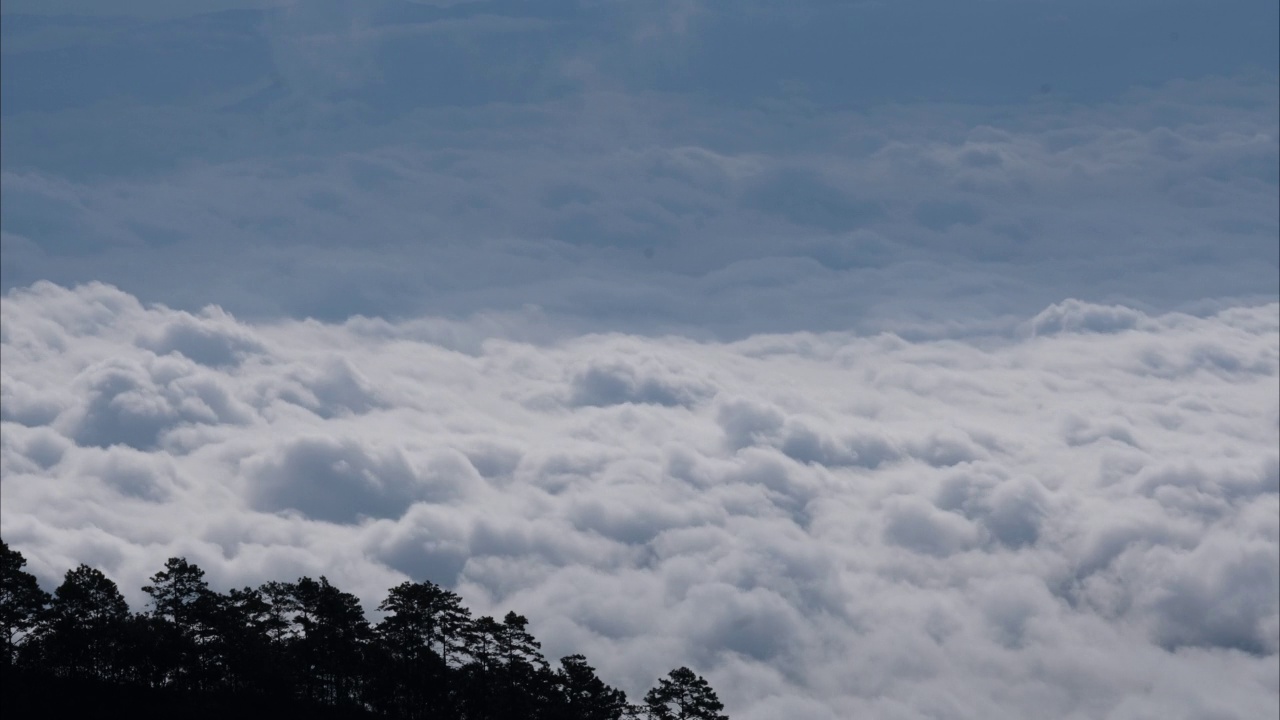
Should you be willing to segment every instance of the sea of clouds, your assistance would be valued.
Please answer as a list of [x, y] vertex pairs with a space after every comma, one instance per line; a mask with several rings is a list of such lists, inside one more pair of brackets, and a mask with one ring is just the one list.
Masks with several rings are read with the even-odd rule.
[[549, 657], [584, 651], [606, 679], [636, 696], [669, 668], [687, 663], [709, 678], [735, 718], [1108, 717], [1257, 718], [1280, 710], [1280, 504], [1280, 304], [1240, 306], [1196, 317], [1065, 300], [1024, 321], [1013, 333], [958, 340], [838, 333], [758, 334], [735, 343], [616, 333], [530, 343], [453, 320], [241, 321], [213, 306], [194, 314], [143, 303], [111, 286], [38, 284], [4, 298], [1, 462], [5, 540], [24, 552], [46, 587], [79, 561], [100, 566], [142, 608], [141, 584], [172, 555], [200, 564], [218, 589], [321, 573], [372, 609], [389, 586], [423, 578], [457, 589], [477, 613], [524, 612]]
[[0, 527], [48, 589], [81, 561], [103, 568], [141, 610], [140, 586], [174, 554], [201, 565], [217, 589], [321, 573], [373, 609], [392, 584], [425, 578], [457, 590], [477, 613], [523, 612], [551, 658], [578, 651], [634, 698], [676, 665], [708, 677], [736, 720], [880, 718], [1257, 718], [1280, 712], [1280, 10], [1274, 0], [666, 1], [118, 0], [108, 18], [94, 0], [5, 0], [0, 34]]

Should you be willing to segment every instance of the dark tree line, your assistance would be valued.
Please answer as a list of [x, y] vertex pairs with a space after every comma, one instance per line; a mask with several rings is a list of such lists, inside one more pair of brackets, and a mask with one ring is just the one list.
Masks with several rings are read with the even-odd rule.
[[385, 617], [370, 625], [356, 597], [333, 586], [325, 577], [276, 582], [219, 593], [208, 587], [203, 570], [181, 558], [170, 558], [142, 589], [151, 599], [146, 611], [133, 614], [113, 580], [85, 564], [67, 572], [62, 584], [50, 596], [23, 567], [26, 558], [0, 541], [0, 622], [3, 626], [4, 709], [23, 709], [19, 696], [44, 704], [70, 693], [91, 704], [96, 693], [104, 702], [181, 711], [204, 708], [206, 716], [306, 713], [314, 717], [367, 717], [475, 720], [728, 720], [715, 693], [704, 679], [683, 666], [671, 672], [637, 704], [629, 703], [624, 692], [604, 684], [582, 655], [569, 655], [554, 670], [542, 655], [525, 617], [509, 611], [503, 618], [473, 617], [458, 595], [430, 582], [405, 582], [391, 589], [379, 607]]

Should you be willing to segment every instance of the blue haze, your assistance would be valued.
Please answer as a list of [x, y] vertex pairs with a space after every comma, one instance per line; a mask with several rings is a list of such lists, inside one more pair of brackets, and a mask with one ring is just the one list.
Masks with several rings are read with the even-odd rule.
[[[121, 3], [119, 16], [88, 15], [88, 3], [5, 3], [1, 72], [4, 291], [47, 278], [63, 285], [101, 279], [147, 300], [192, 309], [213, 302], [245, 316], [466, 315], [536, 306], [582, 327], [735, 336], [768, 330], [944, 324], [958, 317], [999, 324], [1070, 296], [1169, 310], [1277, 296], [1277, 4], [1263, 0], [1204, 1], [611, 3], [559, 0], [550, 2], [202, 3], [185, 15], [161, 4]], [[936, 165], [950, 148], [957, 165]]]

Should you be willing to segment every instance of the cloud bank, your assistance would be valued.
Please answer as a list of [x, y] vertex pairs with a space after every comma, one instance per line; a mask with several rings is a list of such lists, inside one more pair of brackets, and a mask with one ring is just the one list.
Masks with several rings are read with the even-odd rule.
[[47, 586], [78, 561], [99, 565], [141, 606], [140, 585], [172, 554], [197, 562], [220, 588], [321, 572], [372, 608], [399, 580], [425, 578], [455, 588], [477, 612], [522, 611], [550, 656], [582, 650], [610, 682], [637, 694], [674, 664], [691, 664], [708, 677], [735, 718], [1140, 717], [1253, 718], [1280, 710], [1280, 386], [1280, 304], [1237, 306], [1199, 316], [1066, 301], [1027, 317], [1010, 333], [957, 340], [848, 333], [763, 334], [732, 342], [606, 333], [530, 342], [509, 318], [246, 322], [213, 307], [193, 313], [147, 304], [111, 286], [38, 284], [3, 297], [0, 462], [5, 536]]
[[204, 4], [227, 11], [154, 19], [157, 3], [130, 3], [114, 18], [6, 14], [0, 132], [4, 290], [48, 280], [64, 285], [106, 281], [144, 300], [192, 311], [213, 303], [245, 318], [453, 317], [536, 308], [583, 332], [620, 331], [737, 339], [761, 332], [936, 329], [960, 318], [1004, 326], [1068, 297], [1157, 313], [1273, 301], [1280, 293], [1280, 174], [1280, 35], [1276, 4], [1268, 0], [1050, 3], [978, 2], [599, 3], [595, 2], [316, 2]]

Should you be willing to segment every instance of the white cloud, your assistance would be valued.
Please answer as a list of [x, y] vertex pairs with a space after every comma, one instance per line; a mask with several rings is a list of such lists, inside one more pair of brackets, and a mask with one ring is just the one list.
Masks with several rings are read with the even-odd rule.
[[78, 561], [99, 564], [140, 604], [138, 589], [169, 555], [186, 555], [223, 588], [321, 572], [372, 608], [400, 578], [428, 578], [457, 588], [477, 612], [524, 612], [550, 655], [585, 652], [606, 679], [638, 694], [671, 666], [694, 664], [739, 718], [872, 716], [1255, 717], [1276, 713], [1280, 620], [1279, 422], [1280, 305], [1235, 306], [1199, 317], [1064, 300], [1003, 334], [962, 341], [848, 333], [757, 335], [735, 342], [566, 333], [534, 343], [519, 339], [527, 329], [498, 319], [247, 323], [212, 307], [195, 314], [151, 306], [107, 285], [37, 285], [3, 300], [3, 526], [6, 540], [24, 552], [46, 585]]

